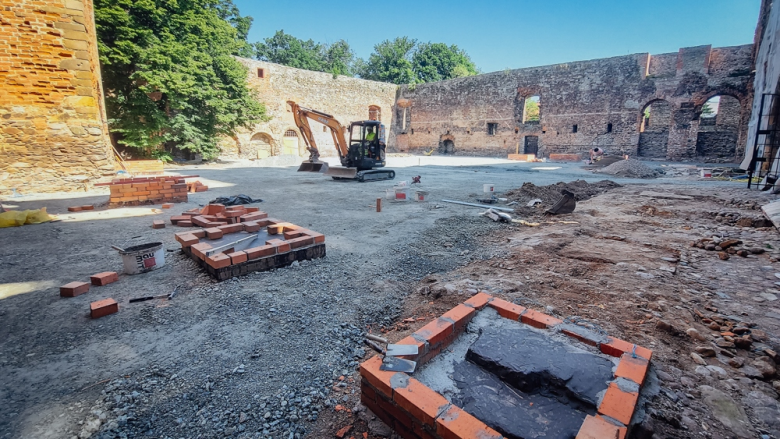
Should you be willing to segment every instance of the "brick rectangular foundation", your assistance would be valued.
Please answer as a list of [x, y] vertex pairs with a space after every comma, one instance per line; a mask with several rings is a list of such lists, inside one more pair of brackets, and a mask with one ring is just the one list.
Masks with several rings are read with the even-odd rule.
[[[448, 402], [444, 397], [405, 373], [381, 371], [381, 357], [375, 356], [360, 365], [361, 385], [361, 401], [404, 439], [429, 439], [476, 438], [497, 439], [503, 436], [462, 409]], [[569, 336], [576, 342], [581, 342], [598, 347], [603, 354], [620, 358], [616, 371], [605, 395], [599, 404], [595, 415], [588, 415], [580, 427], [577, 439], [606, 438], [623, 439], [627, 436], [629, 425], [639, 394], [622, 390], [616, 383], [618, 379], [632, 381], [640, 390], [646, 376], [652, 354], [651, 350], [611, 337], [597, 341], [591, 340], [581, 334], [565, 330], [560, 332]], [[486, 306], [493, 308], [502, 317], [544, 330], [553, 330], [564, 322], [556, 318], [497, 298], [484, 293], [479, 293], [397, 343], [418, 345], [419, 353], [416, 357], [404, 357], [418, 361], [418, 366], [430, 360], [455, 340], [464, 330], [473, 317]]]
[[[181, 244], [182, 252], [195, 261], [213, 277], [220, 281], [258, 271], [266, 271], [290, 265], [294, 262], [326, 257], [325, 235], [273, 218], [255, 208], [247, 208], [236, 206], [209, 205], [197, 212], [184, 212], [201, 219], [192, 221], [210, 227], [176, 233], [176, 240]], [[217, 225], [216, 220], [232, 221], [230, 224]], [[294, 230], [296, 233], [285, 236], [284, 230]], [[179, 224], [183, 221], [173, 217], [171, 221]]]

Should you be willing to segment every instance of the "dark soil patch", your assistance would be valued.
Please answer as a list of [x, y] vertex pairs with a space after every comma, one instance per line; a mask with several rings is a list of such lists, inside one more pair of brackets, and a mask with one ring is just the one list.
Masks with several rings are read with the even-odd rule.
[[[583, 180], [577, 180], [569, 183], [559, 182], [551, 185], [541, 186], [537, 186], [529, 182], [524, 183], [520, 188], [507, 191], [504, 195], [511, 201], [516, 201], [515, 212], [524, 216], [540, 216], [544, 214], [544, 211], [552, 207], [561, 197], [561, 190], [567, 190], [573, 193], [577, 201], [583, 201], [591, 198], [615, 188], [622, 186], [610, 180], [604, 180], [594, 183], [589, 183]], [[542, 202], [533, 207], [528, 207], [526, 203], [535, 199], [540, 199]]]

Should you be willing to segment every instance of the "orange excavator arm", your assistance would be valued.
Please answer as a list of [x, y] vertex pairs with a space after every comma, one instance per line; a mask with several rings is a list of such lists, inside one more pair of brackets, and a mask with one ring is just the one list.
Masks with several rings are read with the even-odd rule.
[[291, 108], [296, 125], [300, 130], [307, 148], [310, 153], [309, 162], [316, 162], [319, 158], [319, 151], [315, 139], [308, 121], [309, 118], [323, 124], [329, 128], [340, 159], [346, 157], [348, 153], [348, 145], [344, 135], [345, 129], [334, 117], [325, 113], [315, 110], [299, 106], [293, 101], [286, 101]]

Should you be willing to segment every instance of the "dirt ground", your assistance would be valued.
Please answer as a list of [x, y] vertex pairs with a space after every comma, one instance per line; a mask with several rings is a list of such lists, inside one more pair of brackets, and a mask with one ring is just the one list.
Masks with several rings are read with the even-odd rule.
[[[772, 353], [778, 349], [780, 236], [774, 228], [739, 227], [739, 219], [762, 217], [756, 207], [775, 197], [745, 190], [743, 184], [664, 178], [651, 181], [614, 179], [620, 186], [584, 197], [573, 214], [561, 218], [527, 214], [539, 227], [494, 223], [478, 215], [481, 210], [439, 202], [443, 198], [470, 201], [483, 197], [482, 184], [494, 183], [500, 192], [521, 187], [527, 181], [539, 186], [582, 179], [594, 183], [604, 179], [567, 163], [547, 171], [534, 164], [487, 160], [476, 166], [467, 159], [418, 166], [418, 158], [407, 158], [396, 170], [401, 181], [420, 174], [431, 201], [424, 203], [384, 203], [383, 213], [375, 213], [374, 202], [391, 184], [384, 182], [360, 184], [331, 182], [320, 175], [296, 174], [293, 168], [255, 168], [245, 163], [179, 169], [183, 175], [197, 174], [212, 188], [167, 212], [141, 208], [61, 216], [61, 222], [2, 230], [0, 288], [0, 438], [112, 437], [333, 437], [340, 428], [352, 426], [346, 437], [379, 437], [388, 433], [360, 407], [356, 364], [373, 354], [362, 349], [362, 333], [383, 331], [393, 341], [401, 338], [480, 290], [526, 306], [597, 327], [613, 335], [651, 348], [663, 391], [651, 402], [648, 418], [635, 429], [635, 437], [780, 437], [780, 411]], [[119, 282], [71, 299], [59, 298], [57, 286], [105, 270], [121, 271], [121, 262], [109, 245], [158, 240], [174, 251], [173, 227], [154, 231], [149, 225], [219, 196], [241, 193], [264, 199], [258, 206], [272, 215], [326, 234], [328, 257], [302, 265], [216, 284], [176, 251], [168, 252], [165, 268], [138, 276], [121, 275]], [[104, 201], [108, 197], [92, 191], [75, 200], [72, 195], [4, 199], [4, 204], [64, 213], [66, 206]], [[735, 248], [755, 251], [721, 260], [717, 252], [690, 246], [703, 238], [739, 239]], [[87, 318], [89, 302], [111, 296], [120, 303], [120, 313], [97, 320]], [[178, 285], [181, 289], [175, 300], [127, 304], [131, 297], [169, 292]], [[691, 199], [667, 198], [672, 193]]]

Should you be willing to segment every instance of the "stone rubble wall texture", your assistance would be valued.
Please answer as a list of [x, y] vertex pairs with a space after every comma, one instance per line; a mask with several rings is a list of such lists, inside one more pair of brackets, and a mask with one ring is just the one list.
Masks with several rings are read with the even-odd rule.
[[10, 193], [14, 187], [21, 193], [83, 190], [85, 182], [114, 171], [114, 163], [109, 140], [104, 107], [92, 5], [92, 0], [0, 0], [0, 83], [4, 84], [0, 90], [0, 193]]
[[747, 136], [747, 150], [740, 167], [748, 170], [752, 156], [755, 137], [758, 126], [758, 118], [762, 94], [780, 93], [780, 1], [763, 0], [759, 22], [756, 33], [757, 50], [755, 63], [756, 69], [754, 87], [755, 93], [751, 103], [752, 107]]
[[[395, 151], [420, 153], [432, 150], [459, 155], [500, 156], [524, 152], [525, 136], [537, 136], [540, 157], [557, 153], [584, 154], [595, 146], [604, 147], [608, 153], [621, 153], [636, 156], [639, 149], [647, 157], [674, 160], [696, 159], [701, 107], [710, 98], [716, 95], [734, 97], [739, 104], [738, 123], [725, 134], [736, 140], [728, 158], [716, 157], [724, 147], [716, 145], [711, 159], [737, 161], [743, 154], [752, 93], [753, 45], [718, 48], [707, 46], [682, 48], [678, 52], [658, 55], [641, 54], [503, 71], [439, 82], [400, 87], [393, 130]], [[643, 109], [649, 105], [667, 107], [663, 125], [651, 124], [652, 129], [640, 134]], [[540, 121], [524, 122], [523, 113], [526, 97], [540, 96]], [[490, 136], [487, 124], [497, 124], [497, 132]]]
[[[309, 155], [286, 101], [294, 101], [301, 106], [321, 111], [333, 116], [343, 125], [348, 128], [350, 122], [369, 119], [369, 106], [375, 106], [380, 108], [380, 119], [385, 125], [389, 136], [397, 89], [397, 85], [341, 76], [293, 68], [267, 62], [238, 58], [249, 69], [248, 76], [249, 86], [256, 91], [258, 100], [264, 103], [271, 118], [268, 122], [258, 123], [252, 129], [241, 132], [233, 139], [224, 139], [222, 155], [253, 159], [293, 152], [307, 159]], [[309, 120], [321, 157], [338, 157], [330, 131], [324, 132], [321, 123]], [[289, 130], [296, 131], [298, 138], [297, 148], [284, 148], [284, 135]], [[258, 69], [262, 69], [263, 78], [258, 76]]]

